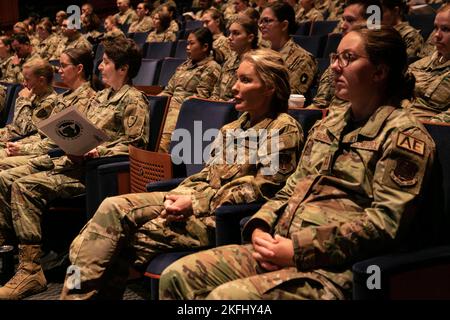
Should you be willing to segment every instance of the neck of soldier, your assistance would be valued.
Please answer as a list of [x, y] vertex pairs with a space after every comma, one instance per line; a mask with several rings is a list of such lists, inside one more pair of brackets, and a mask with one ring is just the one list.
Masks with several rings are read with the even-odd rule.
[[[350, 100], [351, 104], [351, 108], [353, 119], [356, 121], [361, 121], [369, 118], [375, 111], [379, 107], [384, 104], [385, 100], [384, 95], [377, 93], [369, 95], [361, 95], [360, 97], [354, 98]], [[375, 92], [377, 91], [372, 91]]]
[[35, 97], [40, 97], [44, 96], [49, 93], [51, 92], [52, 88], [50, 85], [46, 85], [42, 87], [39, 87], [41, 88], [36, 87], [33, 89], [33, 93], [37, 96]]
[[82, 78], [77, 78], [73, 83], [69, 84], [67, 84], [72, 91], [76, 90], [78, 88], [86, 82], [86, 80]]
[[110, 85], [111, 88], [116, 92], [120, 90], [127, 82], [126, 79], [114, 79]]
[[275, 51], [279, 52], [284, 45], [288, 42], [290, 38], [288, 34], [285, 34], [274, 40], [271, 40], [271, 49]]

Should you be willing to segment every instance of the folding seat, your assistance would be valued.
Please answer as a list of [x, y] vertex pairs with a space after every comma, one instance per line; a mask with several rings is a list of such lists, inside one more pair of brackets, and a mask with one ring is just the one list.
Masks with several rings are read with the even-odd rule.
[[144, 50], [144, 55], [143, 55], [145, 59], [162, 59], [166, 57], [171, 57], [175, 42], [151, 42], [145, 44], [144, 47], [143, 52]]
[[177, 42], [174, 55], [175, 58], [186, 59], [187, 59], [187, 51], [186, 53], [187, 40], [183, 39], [181, 39], [177, 41]]
[[1, 84], [7, 88], [4, 108], [1, 110], [0, 115], [0, 127], [3, 127], [7, 124], [11, 123], [12, 119], [13, 121], [15, 107], [15, 103], [18, 96], [18, 94], [23, 87], [21, 84], [13, 83], [9, 83], [1, 82]]
[[186, 59], [178, 58], [172, 58], [168, 57], [170, 58], [164, 58], [161, 65], [161, 70], [159, 74], [158, 82], [157, 83], [158, 85], [163, 87], [167, 86], [168, 82], [175, 72], [178, 66], [183, 63]]
[[147, 35], [148, 37], [149, 32], [136, 32], [138, 33], [134, 33], [132, 39], [142, 48], [143, 48], [145, 43], [146, 43]]
[[297, 30], [295, 34], [296, 35], [308, 36], [310, 34], [311, 28], [311, 22], [309, 21], [305, 22], [303, 22], [299, 24]]
[[328, 35], [322, 57], [325, 58], [329, 59], [329, 55], [332, 53], [336, 52], [338, 46], [342, 38], [342, 34], [338, 33], [333, 33]]
[[321, 57], [325, 42], [326, 37], [321, 35], [317, 36], [309, 36], [293, 35], [292, 37], [294, 41], [304, 49], [311, 53], [314, 57]]
[[430, 35], [434, 28], [434, 24], [435, 14], [429, 14], [425, 15], [409, 15], [407, 16], [407, 20], [411, 26], [420, 31], [421, 34], [424, 40], [428, 39], [429, 35]]
[[142, 59], [142, 61], [141, 66], [137, 75], [132, 79], [133, 85], [140, 86], [149, 86], [153, 85], [157, 77], [159, 70], [160, 60], [156, 59]]
[[330, 32], [331, 34], [338, 24], [339, 21], [316, 21], [312, 23], [310, 35], [312, 36], [315, 35], [328, 35]]

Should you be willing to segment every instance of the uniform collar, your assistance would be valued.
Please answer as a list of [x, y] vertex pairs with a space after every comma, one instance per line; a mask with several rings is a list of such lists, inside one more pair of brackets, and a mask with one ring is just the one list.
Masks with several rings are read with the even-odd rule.
[[209, 56], [204, 59], [196, 63], [192, 63], [194, 62], [190, 59], [187, 61], [187, 69], [192, 69], [206, 64], [213, 60], [213, 57], [211, 56]]
[[109, 100], [108, 103], [114, 103], [118, 101], [127, 93], [130, 88], [131, 87], [127, 84], [124, 84], [117, 92], [113, 92], [113, 89], [111, 88], [106, 89], [109, 90], [107, 95], [108, 97], [111, 93], [113, 95], [107, 100]]

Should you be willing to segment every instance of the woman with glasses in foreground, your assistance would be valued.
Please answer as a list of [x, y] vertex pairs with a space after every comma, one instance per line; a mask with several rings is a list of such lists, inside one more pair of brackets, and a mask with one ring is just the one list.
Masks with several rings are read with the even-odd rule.
[[352, 274], [351, 267], [356, 261], [387, 252], [407, 239], [398, 237], [400, 229], [408, 234], [408, 229], [403, 223], [407, 211], [409, 220], [414, 204], [427, 182], [435, 151], [434, 143], [420, 123], [399, 105], [402, 99], [411, 97], [415, 78], [405, 73], [407, 62], [405, 45], [397, 31], [389, 27], [383, 27], [379, 30], [362, 29], [350, 32], [344, 37], [332, 58], [336, 95], [350, 103], [345, 111], [323, 119], [311, 129], [296, 172], [286, 181], [286, 186], [262, 207], [244, 226], [242, 238], [250, 244], [224, 246], [185, 257], [168, 267], [160, 278], [160, 298], [168, 299], [346, 299], [351, 297]]

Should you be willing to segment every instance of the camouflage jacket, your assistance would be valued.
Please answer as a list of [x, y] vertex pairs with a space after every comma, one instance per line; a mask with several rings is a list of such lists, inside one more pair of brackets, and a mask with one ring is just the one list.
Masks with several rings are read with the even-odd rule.
[[214, 41], [213, 42], [213, 47], [215, 51], [215, 59], [219, 64], [223, 64], [226, 59], [230, 56], [231, 52], [231, 50], [229, 45], [228, 38], [221, 33], [213, 36]]
[[344, 10], [345, 2], [344, 0], [330, 0], [329, 3], [329, 15], [327, 19], [329, 21], [339, 20], [340, 19], [342, 15]]
[[51, 87], [50, 90], [45, 94], [39, 97], [35, 95], [31, 96], [31, 98], [18, 97], [15, 104], [14, 117], [12, 123], [6, 125], [4, 128], [0, 129], [0, 141], [4, 142], [16, 138], [20, 138], [32, 133], [37, 129], [36, 125], [41, 121], [49, 117], [56, 104], [57, 95]]
[[73, 48], [80, 48], [90, 50], [93, 48], [91, 43], [84, 37], [80, 34], [78, 34], [74, 40], [70, 41], [67, 37], [63, 37], [50, 60], [54, 60], [59, 59], [60, 56], [65, 50]]
[[[286, 180], [295, 170], [299, 155], [303, 146], [304, 138], [302, 130], [298, 122], [286, 113], [281, 113], [273, 118], [265, 118], [251, 128], [249, 114], [245, 112], [239, 119], [222, 127], [211, 149], [211, 159], [202, 171], [185, 179], [178, 187], [168, 193], [177, 194], [191, 194], [194, 215], [198, 217], [208, 216], [219, 206], [225, 204], [237, 204], [264, 201], [270, 198], [283, 187]], [[278, 130], [279, 137], [279, 169], [272, 174], [264, 173], [271, 166], [270, 161], [265, 162], [264, 160], [270, 159], [271, 155], [278, 156], [270, 153], [271, 147], [271, 130]], [[259, 143], [251, 139], [245, 139], [245, 135], [250, 133], [252, 128], [257, 131], [265, 129], [269, 131], [267, 140], [261, 139]], [[245, 147], [244, 158], [237, 159], [236, 143]], [[252, 164], [249, 155], [256, 154], [263, 155], [266, 145], [268, 148], [266, 154]], [[236, 129], [240, 131], [233, 134]], [[227, 140], [227, 132], [230, 136]], [[229, 155], [231, 149], [232, 156]]]
[[318, 10], [314, 8], [313, 8], [307, 12], [306, 13], [304, 7], [300, 7], [296, 14], [295, 18], [297, 23], [300, 23], [310, 21], [323, 21], [324, 19], [322, 13]]
[[210, 99], [217, 100], [221, 100], [228, 101], [234, 98], [234, 96], [232, 92], [232, 88], [237, 79], [236, 73], [238, 68], [240, 64], [240, 57], [233, 51], [225, 62], [222, 67], [219, 79], [217, 81]]
[[434, 44], [434, 32], [431, 32], [431, 33], [428, 38], [423, 45], [419, 53], [418, 52], [418, 57], [423, 58], [430, 56], [434, 55], [433, 54], [436, 50], [436, 48]]
[[292, 93], [301, 94], [305, 94], [310, 88], [317, 70], [317, 64], [314, 57], [308, 52], [295, 43], [291, 38], [279, 51], [286, 63], [290, 76], [290, 84]]
[[0, 84], [0, 113], [5, 108], [6, 100], [6, 96], [7, 88], [4, 86]]
[[142, 20], [133, 22], [130, 26], [128, 32], [130, 33], [147, 32], [151, 30], [153, 26], [153, 25], [151, 17], [147, 16], [144, 16], [144, 18]]
[[220, 74], [220, 66], [212, 57], [208, 57], [195, 64], [189, 59], [178, 67], [175, 73], [171, 78], [164, 91], [159, 94], [162, 95], [172, 96], [170, 103], [163, 130], [163, 133], [167, 134], [171, 134], [175, 126], [178, 115], [181, 105], [185, 99], [191, 96], [195, 96], [201, 98], [209, 98]]
[[414, 57], [418, 55], [422, 48], [423, 44], [423, 39], [419, 31], [409, 25], [409, 23], [405, 21], [398, 24], [393, 27], [400, 33], [400, 34], [405, 42], [407, 49], [407, 53], [408, 57]]
[[103, 38], [106, 39], [111, 40], [113, 39], [123, 37], [121, 38], [126, 38], [126, 36], [123, 31], [118, 28], [114, 28], [116, 29], [109, 31], [105, 33], [104, 32]]
[[7, 69], [9, 68], [9, 64], [11, 64], [13, 57], [14, 56], [10, 56], [2, 60], [0, 60], [0, 79], [3, 79], [6, 74]]
[[114, 15], [114, 17], [118, 23], [119, 25], [130, 24], [133, 22], [138, 20], [139, 19], [135, 11], [131, 8], [128, 9], [128, 10], [123, 13], [120, 13], [120, 12]]
[[[91, 88], [90, 83], [86, 82], [74, 91], [69, 90], [57, 96], [56, 104], [51, 113], [50, 116], [54, 115], [68, 107], [76, 105], [79, 111], [86, 114], [90, 99], [95, 96], [95, 91]], [[46, 137], [44, 133], [39, 132], [20, 141], [21, 144], [20, 149], [20, 155], [40, 155], [46, 153], [53, 148], [57, 148], [57, 145], [50, 139]]]
[[49, 37], [39, 43], [36, 48], [36, 52], [40, 55], [42, 59], [49, 60], [54, 54], [61, 40], [61, 38], [55, 34], [50, 34]]
[[440, 57], [436, 51], [431, 57], [427, 57], [417, 61], [409, 66], [409, 71], [413, 73], [416, 79], [415, 92], [415, 98], [413, 101], [410, 111], [415, 115], [420, 118], [426, 119], [446, 110], [450, 109], [450, 60], [444, 62], [440, 62]]
[[12, 63], [12, 60], [9, 60], [9, 62], [7, 65], [3, 75], [2, 76], [2, 81], [12, 83], [22, 83], [24, 82], [24, 78], [22, 72], [22, 66], [27, 62], [40, 56], [37, 53], [33, 51], [28, 57], [20, 59], [20, 61], [17, 65]]
[[[288, 180], [285, 187], [280, 191], [257, 212], [244, 227], [243, 233], [244, 239], [250, 240], [252, 232], [256, 226], [265, 225], [271, 232], [292, 239], [294, 248], [294, 260], [299, 271], [307, 271], [312, 270], [321, 273], [336, 283], [342, 285], [348, 284], [351, 279], [351, 265], [357, 261], [392, 249], [393, 244], [398, 244], [399, 229], [405, 213], [412, 214], [414, 206], [428, 179], [435, 152], [434, 142], [416, 118], [403, 109], [389, 106], [383, 106], [378, 108], [365, 124], [356, 124], [351, 122], [349, 109], [332, 118], [327, 117], [313, 127], [309, 134], [296, 171]], [[343, 271], [336, 275], [337, 270]]]
[[146, 42], [174, 42], [176, 39], [176, 34], [168, 29], [163, 32], [159, 33], [155, 30], [149, 33], [146, 39]]
[[101, 129], [109, 136], [110, 140], [97, 147], [100, 156], [124, 155], [128, 154], [128, 144], [145, 149], [149, 140], [149, 120], [148, 101], [145, 95], [140, 91], [135, 88], [128, 85], [123, 85], [118, 91], [114, 92], [112, 88], [108, 88], [97, 93], [95, 97], [91, 99], [87, 111], [87, 117], [100, 129]]

